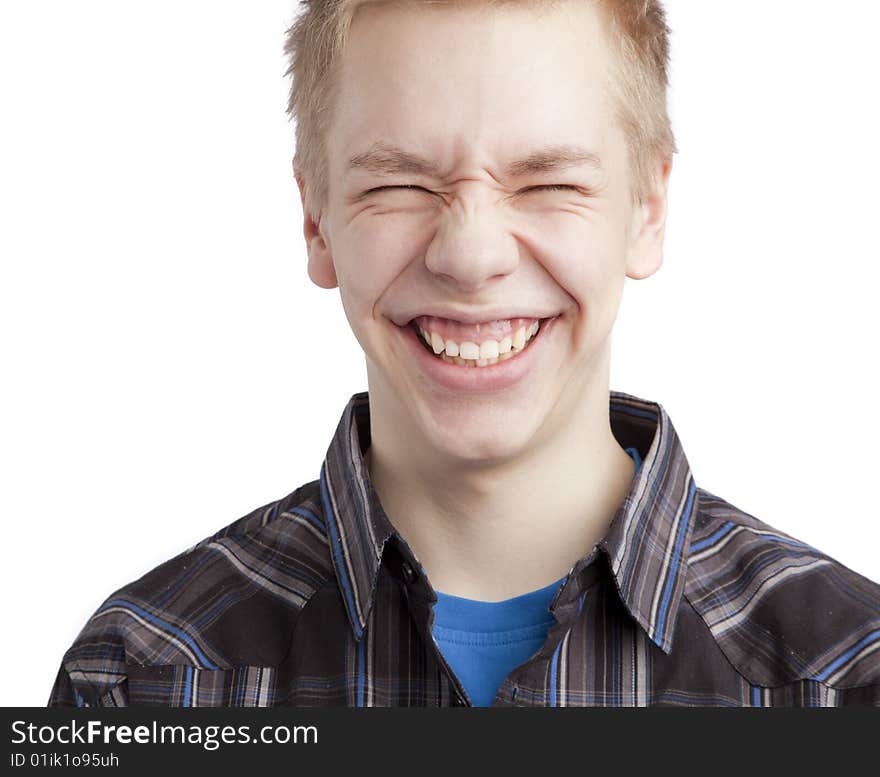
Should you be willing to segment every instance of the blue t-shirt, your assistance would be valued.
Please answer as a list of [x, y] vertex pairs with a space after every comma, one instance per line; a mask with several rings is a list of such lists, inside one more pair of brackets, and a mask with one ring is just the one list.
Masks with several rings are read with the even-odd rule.
[[[562, 577], [546, 587], [498, 602], [486, 602], [449, 595], [436, 591], [438, 599], [434, 606], [433, 634], [443, 655], [465, 688], [474, 706], [481, 707], [491, 706], [498, 688], [508, 674], [517, 666], [529, 659], [545, 643], [549, 627], [556, 621], [548, 608], [553, 598], [566, 577]], [[626, 452], [634, 459], [636, 475], [642, 465], [640, 456], [635, 448], [627, 448]]]

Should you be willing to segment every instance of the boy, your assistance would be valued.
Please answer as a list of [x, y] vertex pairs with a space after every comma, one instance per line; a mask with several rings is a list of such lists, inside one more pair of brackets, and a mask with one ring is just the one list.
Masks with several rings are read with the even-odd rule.
[[113, 594], [94, 614], [62, 661], [49, 705], [648, 706], [831, 706], [880, 703], [880, 586], [696, 486], [676, 430], [660, 404], [609, 389], [610, 336], [626, 277], [644, 279], [660, 269], [673, 141], [666, 111], [667, 27], [658, 2], [565, 0], [557, 3], [389, 3], [313, 0], [289, 33], [297, 145], [294, 168], [303, 204], [309, 278], [320, 287], [339, 288], [346, 316], [366, 356], [369, 391], [351, 397], [316, 480], [247, 515]]

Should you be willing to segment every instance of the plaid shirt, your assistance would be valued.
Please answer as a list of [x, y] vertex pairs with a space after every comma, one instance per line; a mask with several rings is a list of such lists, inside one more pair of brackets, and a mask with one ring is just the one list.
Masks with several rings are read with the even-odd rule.
[[[468, 696], [441, 654], [432, 635], [434, 592], [418, 560], [384, 514], [362, 456], [370, 442], [368, 393], [356, 393], [347, 404], [317, 479], [246, 515], [112, 594], [94, 613], [64, 656], [48, 705], [53, 706], [163, 705], [168, 706], [470, 706]], [[503, 679], [493, 706], [805, 706], [880, 705], [880, 587], [829, 557], [696, 486], [677, 434], [662, 405], [612, 390], [609, 408], [612, 430], [621, 447], [635, 446], [644, 461], [604, 538], [572, 567], [549, 607], [554, 619], [543, 647]]]

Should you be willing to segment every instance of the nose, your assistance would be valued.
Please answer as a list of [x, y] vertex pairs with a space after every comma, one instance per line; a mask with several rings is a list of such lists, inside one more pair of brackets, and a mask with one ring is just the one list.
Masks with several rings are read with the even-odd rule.
[[492, 194], [477, 184], [466, 193], [457, 192], [451, 203], [446, 206], [434, 237], [427, 249], [425, 262], [427, 270], [463, 291], [479, 290], [488, 281], [510, 274], [517, 267], [519, 250], [518, 244]]

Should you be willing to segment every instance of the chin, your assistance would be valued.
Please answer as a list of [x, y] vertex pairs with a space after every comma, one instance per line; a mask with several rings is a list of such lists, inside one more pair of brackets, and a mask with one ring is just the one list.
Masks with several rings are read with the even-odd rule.
[[487, 415], [481, 411], [482, 421], [470, 417], [465, 424], [444, 423], [444, 419], [434, 419], [430, 430], [426, 430], [425, 434], [438, 453], [444, 454], [451, 459], [477, 463], [488, 463], [492, 461], [503, 461], [517, 456], [525, 449], [529, 447], [532, 436], [529, 426], [521, 422], [514, 428], [501, 413]]

